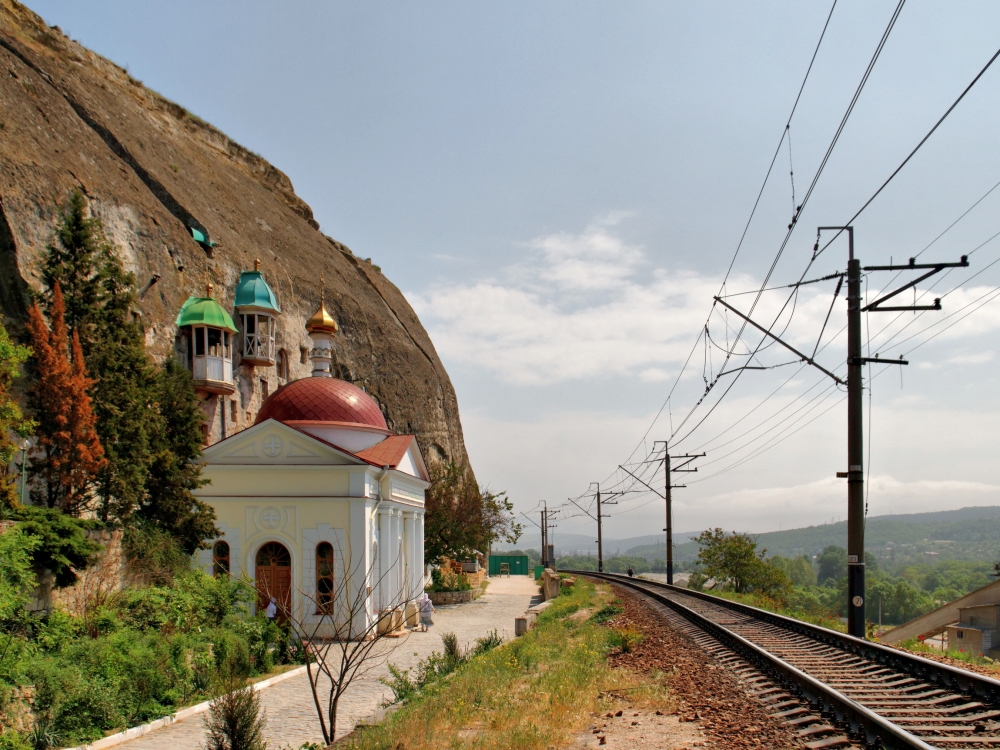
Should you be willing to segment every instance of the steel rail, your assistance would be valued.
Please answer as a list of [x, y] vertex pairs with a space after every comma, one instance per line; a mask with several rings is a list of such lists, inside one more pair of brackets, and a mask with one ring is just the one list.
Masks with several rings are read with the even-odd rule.
[[[647, 584], [686, 595], [699, 593], [644, 579], [639, 580], [615, 574], [568, 570], [564, 572], [615, 582], [641, 592], [667, 606], [712, 635], [764, 671], [771, 674], [787, 686], [799, 692], [815, 709], [832, 716], [849, 726], [852, 733], [862, 737], [869, 746], [894, 750], [934, 750], [934, 746], [927, 743], [840, 692], [734, 632], [676, 601], [647, 588]], [[740, 605], [744, 614], [771, 614], [755, 608]], [[702, 595], [714, 604], [728, 601], [706, 595]]]
[[992, 678], [843, 633], [705, 593], [642, 578], [644, 583], [709, 602], [798, 633], [848, 652], [858, 655], [882, 665], [892, 667], [929, 682], [989, 701], [994, 704], [1000, 704], [1000, 680]]

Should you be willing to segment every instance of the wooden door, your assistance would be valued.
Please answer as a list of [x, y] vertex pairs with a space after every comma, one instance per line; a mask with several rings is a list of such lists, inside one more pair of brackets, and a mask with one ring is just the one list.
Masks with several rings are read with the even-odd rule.
[[282, 622], [287, 620], [291, 602], [291, 561], [289, 551], [278, 542], [270, 542], [261, 547], [257, 554], [255, 570], [257, 593], [257, 612], [264, 612], [273, 596], [277, 601], [276, 619]]

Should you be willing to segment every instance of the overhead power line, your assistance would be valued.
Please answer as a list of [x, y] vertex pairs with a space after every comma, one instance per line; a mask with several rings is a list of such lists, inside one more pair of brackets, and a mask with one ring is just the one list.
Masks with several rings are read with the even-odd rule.
[[[837, 4], [837, 0], [833, 0], [801, 84], [791, 109], [760, 188], [720, 288], [720, 294], [724, 292], [726, 283], [742, 247], [761, 200], [762, 195], [769, 180], [789, 127], [792, 121], [803, 92], [808, 81], [820, 48]], [[702, 335], [700, 331], [675, 381], [648, 428], [631, 453], [625, 463], [631, 460], [635, 453], [644, 443], [665, 409], [669, 406], [670, 400], [690, 362], [696, 350]], [[605, 481], [614, 475], [613, 471]]]
[[[806, 206], [821, 175], [848, 121], [897, 21], [906, 0], [899, 0], [862, 77], [807, 191], [802, 203], [780, 246], [757, 295], [746, 314], [748, 317], [752, 316], [771, 277], [774, 272], [793, 233], [802, 209]], [[680, 444], [694, 433], [709, 417], [737, 383], [742, 372], [737, 372], [722, 394], [709, 409], [707, 413], [686, 433], [675, 441], [674, 439], [705, 399], [716, 383], [711, 383], [703, 394], [677, 427], [671, 431], [671, 440], [673, 445]], [[796, 289], [782, 307], [772, 323], [767, 329], [769, 333], [781, 318], [788, 305], [795, 297]], [[804, 279], [816, 258], [815, 252], [799, 279], [799, 283]], [[755, 352], [761, 349], [766, 339], [761, 339], [758, 343]], [[747, 322], [740, 328], [740, 335], [746, 330]]]
[[[986, 64], [933, 126], [902, 162], [874, 193], [848, 221], [843, 223], [845, 227], [853, 224], [854, 222], [897, 175], [928, 140], [992, 65], [1000, 54], [999, 48]], [[814, 253], [814, 259], [820, 255], [844, 230], [840, 230], [820, 249]]]
[[[881, 186], [865, 203], [844, 226], [851, 224], [872, 202], [878, 195], [899, 173], [906, 164], [927, 141], [930, 137], [950, 114], [986, 72], [1000, 54], [1000, 50], [998, 50], [991, 58], [959, 96], [925, 136], [921, 140], [904, 160]], [[718, 405], [726, 396], [735, 384], [735, 383], [739, 376], [738, 372], [734, 379], [715, 403], [706, 415], [703, 416], [696, 425], [677, 441], [677, 443], [681, 442], [691, 435], [708, 418]], [[902, 6], [902, 2], [906, 0], [901, 0], [890, 22], [890, 26], [887, 28], [887, 32], [883, 34], [883, 38], [879, 46], [876, 51], [876, 56], [880, 53], [887, 35], [895, 21]], [[831, 240], [824, 245], [822, 251], [818, 247], [818, 242], [809, 265], [811, 265], [823, 250], [825, 250], [831, 244], [834, 239], [841, 234], [843, 230], [839, 230]], [[701, 404], [708, 391], [706, 393], [696, 404], [682, 422], [682, 426], [691, 415], [696, 407]], [[867, 80], [867, 75], [869, 74], [872, 64], [871, 62], [863, 80]], [[788, 302], [787, 300], [784, 307], [783, 305], [782, 313], [787, 306]], [[775, 323], [780, 317], [781, 313], [779, 313], [779, 317], [775, 319]], [[853, 108], [853, 101], [851, 106], [849, 109]], [[673, 435], [676, 435], [676, 431], [674, 431]], [[758, 349], [760, 348], [760, 344], [758, 344]], [[972, 208], [979, 203], [977, 202]], [[807, 193], [807, 199], [809, 194]], [[771, 328], [773, 328], [773, 322]]]

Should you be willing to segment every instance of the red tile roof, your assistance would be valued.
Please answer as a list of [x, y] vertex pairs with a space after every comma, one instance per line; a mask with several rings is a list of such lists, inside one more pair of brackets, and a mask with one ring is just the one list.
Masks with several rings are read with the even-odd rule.
[[380, 466], [396, 467], [406, 454], [415, 436], [411, 435], [401, 435], [389, 437], [372, 447], [359, 452], [355, 455], [370, 463]]
[[358, 387], [339, 379], [322, 377], [308, 377], [287, 384], [270, 396], [260, 410], [255, 423], [260, 423], [270, 418], [283, 422], [298, 421], [311, 421], [361, 424], [388, 431], [384, 416], [375, 401]]

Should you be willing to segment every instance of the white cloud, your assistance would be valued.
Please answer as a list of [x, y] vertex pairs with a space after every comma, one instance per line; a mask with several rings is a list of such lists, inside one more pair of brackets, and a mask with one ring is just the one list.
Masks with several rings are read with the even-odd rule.
[[[577, 233], [552, 233], [522, 244], [523, 258], [490, 277], [474, 277], [457, 285], [436, 285], [409, 297], [448, 366], [465, 365], [455, 371], [459, 380], [489, 376], [521, 386], [614, 381], [617, 391], [628, 390], [628, 382], [660, 384], [664, 394], [688, 356], [722, 280], [718, 277], [656, 267], [641, 247], [624, 240], [621, 228], [629, 214], [607, 215]], [[827, 522], [846, 513], [846, 485], [833, 477], [846, 464], [842, 393], [810, 367], [796, 364], [770, 373], [749, 373], [680, 449], [709, 454], [675, 499], [677, 529], [692, 530], [715, 526], [760, 531]], [[469, 452], [479, 480], [509, 491], [519, 511], [527, 511], [543, 498], [556, 505], [614, 471], [652, 422], [658, 402], [645, 414], [628, 413], [624, 400], [602, 400], [600, 409], [571, 401], [575, 388], [551, 389], [542, 414], [513, 400], [464, 405], [462, 416]], [[876, 381], [869, 460], [873, 472], [869, 494], [872, 514], [898, 513], [1000, 503], [993, 446], [1000, 444], [1000, 424], [990, 405], [950, 404], [942, 393], [897, 389], [898, 367], [872, 367], [892, 375]], [[962, 368], [993, 361], [992, 338], [1000, 328], [1000, 304], [994, 303], [961, 320], [991, 290], [985, 287], [956, 290], [944, 299], [944, 312], [870, 315], [871, 352], [894, 358], [939, 332], [934, 348], [911, 355], [912, 368]], [[793, 304], [782, 310], [791, 290], [766, 294], [752, 311], [752, 317], [804, 352], [811, 352], [828, 313], [836, 280], [801, 288]], [[717, 305], [709, 322], [714, 347], [696, 350], [695, 365], [685, 370], [687, 396], [700, 394], [704, 361], [716, 375], [742, 321]], [[662, 500], [639, 497], [611, 509], [606, 533], [623, 537], [662, 527]], [[846, 300], [842, 291], [827, 325], [818, 361], [833, 371], [844, 371]], [[726, 288], [732, 305], [750, 315], [755, 294], [732, 294], [758, 288], [761, 280], [745, 276], [730, 278]], [[680, 404], [676, 398], [649, 437], [663, 439], [695, 400]], [[760, 352], [754, 364], [775, 365], [798, 359], [775, 343]], [[585, 532], [593, 521], [580, 515], [562, 520], [561, 532]], [[991, 389], [988, 368], [969, 368], [971, 383]], [[746, 361], [734, 356], [726, 369]], [[759, 333], [745, 341], [756, 347]], [[788, 377], [791, 381], [766, 399]]]
[[994, 352], [991, 350], [977, 354], [954, 356], [947, 361], [951, 364], [981, 364], [991, 362], [994, 358]]
[[[421, 293], [406, 294], [445, 359], [489, 371], [504, 381], [521, 385], [536, 385], [599, 377], [635, 377], [644, 382], [668, 380], [678, 372], [703, 324], [722, 279], [688, 271], [652, 267], [642, 247], [627, 243], [615, 230], [633, 214], [618, 211], [601, 218], [577, 233], [559, 232], [541, 236], [521, 245], [527, 257], [503, 269], [496, 278], [484, 278], [454, 285], [436, 284]], [[962, 309], [971, 310], [988, 287], [961, 288], [946, 296], [944, 313], [877, 315], [870, 320], [871, 350], [889, 358], [905, 353], [932, 334], [942, 330], [939, 341], [969, 338], [1000, 329], [1000, 304], [990, 304], [961, 321]], [[835, 281], [804, 287], [788, 306], [788, 292], [765, 294], [752, 311], [754, 320], [771, 326], [800, 350], [811, 352], [828, 313]], [[823, 335], [824, 346], [818, 359], [832, 369], [843, 363], [845, 301], [843, 291]], [[714, 366], [719, 364], [743, 321], [718, 305], [709, 325], [715, 346], [707, 354]], [[754, 364], [773, 364], [794, 360], [795, 356], [772, 343]], [[736, 275], [728, 280], [728, 291], [755, 290], [760, 281]], [[749, 293], [728, 298], [737, 309], [749, 313], [755, 296]], [[952, 360], [969, 364], [989, 361], [990, 353]], [[753, 347], [760, 336], [753, 331], [746, 338]], [[741, 363], [735, 356], [726, 367]], [[748, 351], [741, 342], [738, 352]]]
[[703, 320], [713, 295], [718, 291], [719, 279], [682, 271], [669, 272], [651, 268], [641, 248], [624, 242], [611, 229], [629, 215], [619, 212], [591, 225], [578, 234], [562, 232], [539, 237], [526, 244], [528, 259], [504, 269], [500, 277], [451, 286], [437, 285], [422, 293], [407, 294], [445, 359], [488, 369], [505, 381], [527, 386], [600, 376], [637, 376], [646, 381], [664, 380], [679, 369]]

